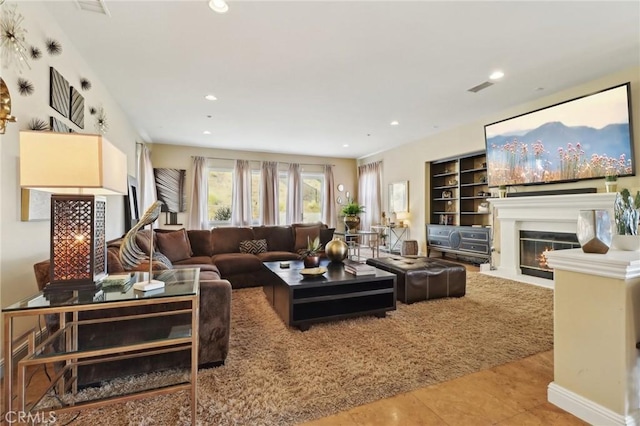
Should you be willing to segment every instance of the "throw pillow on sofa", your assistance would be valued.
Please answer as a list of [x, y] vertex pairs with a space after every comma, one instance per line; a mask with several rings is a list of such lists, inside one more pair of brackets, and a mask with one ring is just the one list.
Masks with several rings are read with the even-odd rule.
[[258, 240], [245, 240], [241, 241], [239, 247], [240, 253], [257, 254], [267, 252], [267, 243], [266, 239], [260, 239]]
[[313, 225], [309, 226], [294, 226], [295, 238], [295, 246], [294, 248], [297, 253], [299, 250], [306, 249], [308, 245], [308, 240], [313, 241], [315, 238], [320, 236], [320, 225]]
[[185, 229], [180, 229], [180, 230], [168, 232], [156, 232], [156, 243], [159, 251], [167, 257], [171, 262], [175, 262], [190, 258], [193, 255], [187, 233]]

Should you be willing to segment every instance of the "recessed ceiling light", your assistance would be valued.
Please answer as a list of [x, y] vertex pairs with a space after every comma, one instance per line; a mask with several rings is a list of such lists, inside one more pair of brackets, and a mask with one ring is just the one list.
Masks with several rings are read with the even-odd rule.
[[343, 144], [343, 148], [344, 146], [345, 148], [350, 146], [348, 145], [350, 144]]
[[498, 80], [504, 77], [504, 72], [500, 71], [501, 70], [497, 70], [493, 72], [492, 72], [490, 76], [489, 77], [490, 80]]
[[538, 87], [534, 90], [537, 91], [542, 91], [545, 89], [542, 87]]
[[229, 8], [228, 5], [225, 0], [210, 0], [209, 2], [209, 6], [214, 12], [222, 14], [227, 12]]
[[396, 120], [392, 121], [390, 124], [391, 126], [395, 126], [399, 125], [399, 122]]
[[206, 95], [205, 98], [206, 100], [213, 101], [217, 100], [217, 99], [214, 95], [210, 94], [208, 95]]
[[210, 135], [211, 133], [210, 131], [206, 130], [202, 132], [204, 133], [202, 134], [206, 135]]

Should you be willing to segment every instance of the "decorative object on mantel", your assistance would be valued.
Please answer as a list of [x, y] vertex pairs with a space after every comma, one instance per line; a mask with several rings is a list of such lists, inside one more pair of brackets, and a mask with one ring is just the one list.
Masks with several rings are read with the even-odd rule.
[[35, 90], [33, 83], [32, 84], [29, 80], [22, 78], [18, 78], [18, 90], [21, 96], [29, 96], [33, 94]]
[[12, 65], [18, 73], [22, 72], [23, 65], [31, 69], [26, 56], [25, 36], [27, 32], [22, 26], [24, 18], [21, 14], [17, 12], [17, 7], [15, 5], [4, 8], [0, 21], [0, 47], [2, 51], [2, 64], [5, 69]]
[[42, 52], [38, 47], [34, 46], [30, 46], [29, 52], [30, 50], [30, 55], [31, 59], [36, 60], [40, 59], [42, 56]]
[[16, 122], [16, 117], [11, 115], [11, 98], [10, 93], [7, 86], [2, 78], [0, 76], [0, 134], [4, 134], [5, 132], [7, 122]]
[[499, 185], [499, 198], [505, 198], [507, 193], [507, 189], [506, 185]]
[[607, 193], [612, 193], [617, 192], [617, 175], [613, 174], [609, 175], [605, 175], [605, 189]]
[[631, 195], [628, 189], [625, 188], [617, 194], [614, 206], [614, 214], [616, 226], [616, 234], [613, 238], [613, 243], [615, 247], [621, 250], [634, 251], [640, 249], [640, 237], [638, 234], [638, 228], [640, 221], [640, 191], [637, 192], [635, 198]]
[[60, 55], [62, 52], [62, 47], [60, 43], [56, 40], [50, 38], [46, 40], [46, 48], [49, 55]]
[[612, 242], [612, 237], [611, 222], [608, 210], [580, 210], [577, 225], [577, 236], [582, 248], [583, 252], [588, 253], [593, 253], [604, 254], [608, 252]]
[[34, 131], [47, 131], [49, 130], [49, 126], [46, 122], [46, 121], [36, 117], [34, 117], [29, 121], [28, 125], [28, 129]]

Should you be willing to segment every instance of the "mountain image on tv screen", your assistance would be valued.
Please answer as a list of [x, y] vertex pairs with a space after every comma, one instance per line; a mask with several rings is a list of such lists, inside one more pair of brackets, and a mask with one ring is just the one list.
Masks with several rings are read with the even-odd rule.
[[487, 153], [488, 181], [490, 186], [541, 183], [597, 178], [609, 175], [625, 176], [634, 174], [633, 147], [630, 124], [629, 85], [625, 84], [590, 95], [485, 126]]

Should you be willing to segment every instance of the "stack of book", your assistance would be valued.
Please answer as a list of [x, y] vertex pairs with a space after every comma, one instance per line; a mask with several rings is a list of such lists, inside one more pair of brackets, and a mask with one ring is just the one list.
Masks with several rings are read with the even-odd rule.
[[102, 288], [117, 287], [123, 287], [132, 282], [134, 274], [132, 273], [121, 273], [119, 274], [110, 274], [105, 277], [102, 282]]
[[345, 271], [349, 273], [357, 276], [364, 275], [374, 275], [376, 270], [375, 267], [365, 264], [353, 261], [344, 261], [344, 267]]

